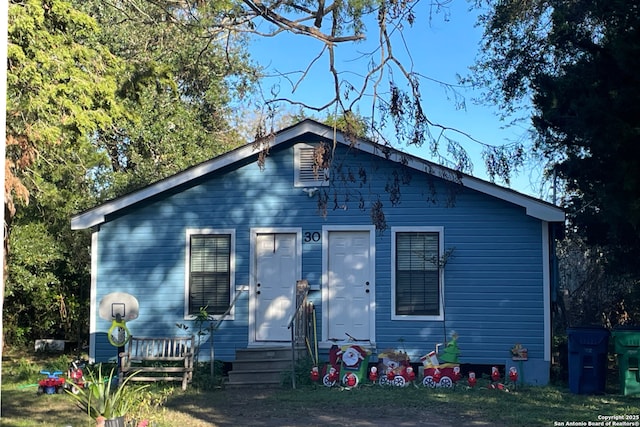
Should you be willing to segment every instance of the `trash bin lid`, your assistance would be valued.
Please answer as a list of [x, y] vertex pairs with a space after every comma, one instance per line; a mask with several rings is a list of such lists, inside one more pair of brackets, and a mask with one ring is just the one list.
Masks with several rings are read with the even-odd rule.
[[603, 327], [593, 326], [588, 327], [572, 327], [567, 329], [567, 334], [570, 346], [572, 344], [582, 346], [596, 346], [608, 341], [610, 334], [609, 330]]
[[615, 352], [620, 354], [626, 352], [625, 348], [632, 347], [640, 347], [640, 327], [634, 326], [621, 326], [613, 329], [612, 336], [615, 346]]

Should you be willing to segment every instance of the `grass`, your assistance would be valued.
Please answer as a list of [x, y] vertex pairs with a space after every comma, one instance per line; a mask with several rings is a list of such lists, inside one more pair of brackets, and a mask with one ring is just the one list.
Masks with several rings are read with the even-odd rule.
[[[525, 387], [508, 392], [487, 389], [487, 379], [481, 379], [473, 390], [461, 385], [456, 389], [427, 389], [423, 387], [390, 388], [368, 385], [364, 385], [352, 390], [305, 385], [298, 388], [235, 390], [221, 388], [206, 380], [206, 369], [198, 374], [193, 386], [186, 393], [169, 385], [154, 385], [144, 397], [135, 417], [149, 419], [155, 427], [186, 426], [194, 427], [244, 425], [265, 426], [312, 425], [319, 415], [329, 416], [321, 425], [343, 425], [350, 419], [369, 420], [376, 426], [376, 420], [407, 421], [434, 420], [443, 425], [553, 426], [565, 422], [597, 422], [600, 416], [626, 416], [640, 415], [640, 396], [621, 396], [615, 388], [600, 396], [574, 395], [563, 386]], [[47, 361], [20, 357], [3, 361], [2, 408], [2, 425], [10, 427], [54, 426], [93, 427], [96, 423], [75, 407], [73, 400], [67, 395], [36, 395], [36, 386], [40, 369], [62, 368], [59, 364], [68, 360], [64, 357]]]

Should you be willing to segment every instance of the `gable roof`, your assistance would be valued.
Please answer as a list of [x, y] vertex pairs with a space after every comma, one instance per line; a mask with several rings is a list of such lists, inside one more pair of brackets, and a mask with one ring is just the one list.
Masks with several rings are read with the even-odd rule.
[[[525, 208], [527, 215], [544, 221], [555, 222], [564, 222], [565, 214], [561, 208], [541, 200], [454, 170], [389, 147], [385, 147], [365, 139], [358, 139], [355, 143], [355, 147], [362, 151], [403, 164], [416, 170], [436, 176], [449, 181], [454, 180], [463, 186], [514, 204]], [[193, 180], [233, 164], [256, 154], [257, 150], [252, 143], [243, 146], [128, 194], [104, 203], [72, 217], [70, 227], [74, 230], [90, 228], [105, 222], [108, 215], [188, 183]], [[269, 142], [269, 149], [298, 137], [310, 133], [348, 145], [354, 143], [340, 131], [311, 119], [307, 119], [278, 132]]]

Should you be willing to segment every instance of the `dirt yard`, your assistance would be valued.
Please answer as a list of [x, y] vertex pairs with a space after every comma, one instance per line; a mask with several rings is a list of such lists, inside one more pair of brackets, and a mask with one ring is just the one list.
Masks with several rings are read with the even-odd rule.
[[171, 400], [166, 406], [169, 411], [179, 411], [190, 418], [187, 425], [194, 427], [214, 426], [218, 427], [245, 426], [258, 427], [337, 426], [364, 427], [389, 427], [393, 426], [406, 427], [421, 426], [434, 427], [483, 426], [493, 425], [470, 415], [455, 414], [442, 407], [437, 409], [425, 407], [405, 407], [399, 410], [392, 405], [381, 402], [375, 404], [359, 401], [351, 402], [350, 393], [358, 393], [358, 390], [350, 391], [334, 391], [342, 394], [336, 397], [331, 407], [322, 407], [311, 399], [311, 403], [305, 405], [299, 401], [275, 398], [275, 395], [283, 392], [277, 389], [229, 389], [213, 395], [209, 394], [200, 396], [184, 395]]

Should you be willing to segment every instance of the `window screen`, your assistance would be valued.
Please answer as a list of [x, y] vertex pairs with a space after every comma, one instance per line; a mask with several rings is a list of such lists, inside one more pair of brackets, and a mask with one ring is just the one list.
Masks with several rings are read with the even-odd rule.
[[190, 239], [190, 280], [189, 303], [189, 314], [197, 315], [201, 307], [206, 307], [207, 312], [212, 315], [224, 314], [230, 303], [230, 258], [231, 236], [224, 234], [219, 235], [192, 235]]
[[439, 280], [440, 276], [438, 267], [439, 253], [439, 234], [435, 232], [398, 232], [396, 236], [396, 284], [396, 315], [439, 315], [440, 309], [440, 302], [439, 293], [440, 287]]

